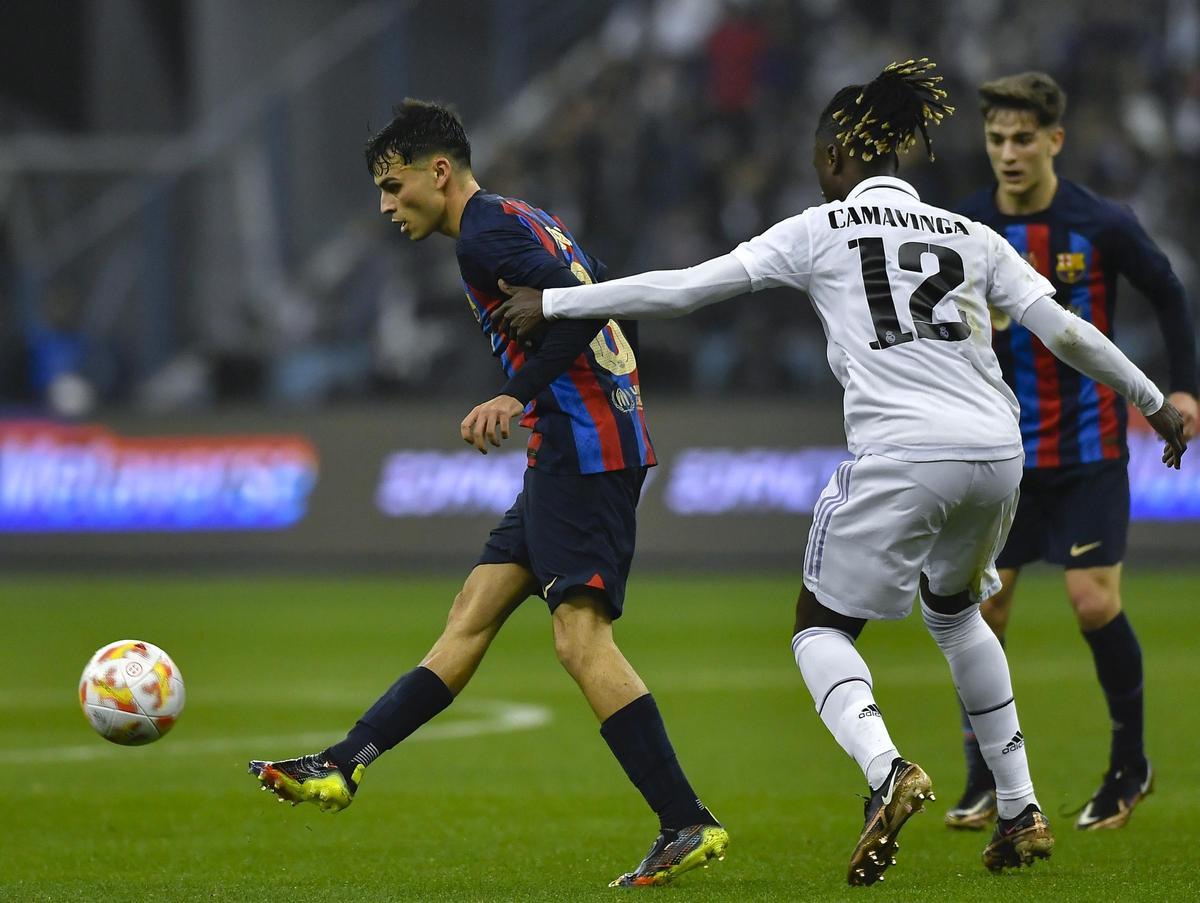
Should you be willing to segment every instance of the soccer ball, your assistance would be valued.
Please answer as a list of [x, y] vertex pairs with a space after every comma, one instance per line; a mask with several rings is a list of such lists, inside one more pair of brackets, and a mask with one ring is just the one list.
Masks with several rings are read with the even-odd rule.
[[185, 701], [184, 683], [176, 665], [163, 650], [151, 644], [135, 640], [123, 640], [104, 646], [93, 655], [82, 673], [79, 688], [80, 705], [91, 726], [104, 738], [119, 745], [136, 746], [154, 742], [168, 732], [182, 711]]

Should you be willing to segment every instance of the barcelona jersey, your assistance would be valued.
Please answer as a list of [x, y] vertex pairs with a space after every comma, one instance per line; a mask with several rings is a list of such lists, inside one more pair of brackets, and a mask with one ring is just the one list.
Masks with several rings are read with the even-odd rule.
[[[581, 344], [582, 351], [563, 361], [562, 371], [550, 374], [531, 399], [519, 398], [528, 402], [521, 424], [532, 430], [528, 448], [529, 466], [549, 472], [591, 474], [656, 464], [644, 414], [634, 346], [622, 325], [610, 319], [607, 323], [595, 322]], [[537, 345], [527, 350], [492, 323], [493, 312], [504, 300], [497, 281], [545, 289], [602, 280], [604, 266], [584, 251], [560, 219], [524, 202], [479, 191], [465, 204], [456, 251], [468, 303], [511, 385], [518, 381], [524, 368], [533, 369], [541, 352]], [[550, 330], [579, 328], [579, 323], [570, 326], [551, 323]]]
[[[1189, 330], [1181, 344], [1170, 324], [1176, 319], [1189, 323], [1183, 289], [1166, 258], [1128, 209], [1061, 178], [1054, 199], [1046, 211], [1010, 217], [997, 210], [994, 186], [973, 195], [956, 208], [958, 212], [995, 229], [1055, 288], [1055, 299], [1114, 341], [1114, 316], [1118, 275], [1125, 275], [1157, 307], [1171, 359], [1172, 380], [1180, 389], [1194, 391], [1194, 341]], [[1035, 335], [1003, 314], [993, 311], [993, 345], [1006, 381], [1020, 404], [1020, 426], [1027, 468], [1060, 467], [1126, 458], [1127, 406], [1117, 393], [1058, 360]]]

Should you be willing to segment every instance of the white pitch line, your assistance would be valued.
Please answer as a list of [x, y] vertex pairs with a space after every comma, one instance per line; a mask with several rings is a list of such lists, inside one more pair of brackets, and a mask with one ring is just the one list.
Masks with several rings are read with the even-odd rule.
[[[472, 719], [430, 723], [419, 730], [405, 742], [447, 740], [536, 729], [552, 721], [551, 710], [542, 706], [496, 700], [463, 700], [455, 706], [456, 711], [477, 711], [481, 716]], [[230, 752], [246, 754], [269, 755], [275, 752], [292, 755], [297, 747], [303, 748], [327, 745], [337, 735], [332, 731], [290, 734], [199, 739], [176, 739], [169, 736], [153, 744], [154, 755], [186, 756]], [[0, 765], [16, 765], [89, 761], [125, 754], [139, 747], [121, 747], [97, 737], [97, 742], [87, 745], [0, 750]]]

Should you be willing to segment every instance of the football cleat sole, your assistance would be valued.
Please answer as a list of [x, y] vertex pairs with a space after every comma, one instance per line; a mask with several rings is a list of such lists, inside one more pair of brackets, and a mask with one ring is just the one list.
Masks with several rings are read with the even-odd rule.
[[929, 776], [917, 765], [909, 762], [905, 773], [897, 780], [892, 792], [892, 799], [882, 807], [869, 825], [865, 826], [850, 861], [847, 877], [848, 883], [853, 886], [867, 886], [883, 880], [885, 870], [896, 863], [895, 853], [899, 850], [898, 833], [910, 817], [924, 809], [926, 802], [936, 800]]
[[[269, 762], [257, 760], [250, 763], [250, 773], [255, 775], [261, 783], [261, 789], [271, 792], [282, 802], [289, 802], [294, 806], [304, 802], [314, 803], [323, 811], [340, 811], [348, 807], [353, 800], [353, 795], [344, 777], [337, 771], [323, 778], [311, 778], [302, 782], [295, 779]], [[353, 777], [356, 782], [360, 782], [365, 769], [361, 764], [356, 766]]]

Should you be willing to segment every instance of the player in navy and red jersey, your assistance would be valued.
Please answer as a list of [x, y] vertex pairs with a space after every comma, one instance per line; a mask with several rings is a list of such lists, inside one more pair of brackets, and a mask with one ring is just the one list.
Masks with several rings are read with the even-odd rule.
[[[1067, 592], [1085, 640], [1089, 643], [1112, 720], [1110, 763], [1101, 786], [1080, 812], [1077, 828], [1121, 827], [1152, 787], [1153, 773], [1143, 747], [1142, 653], [1120, 601], [1121, 564], [1124, 557], [1130, 506], [1126, 446], [1127, 406], [1112, 390], [1061, 364], [1029, 330], [994, 313], [993, 342], [1005, 379], [1018, 398], [1026, 467], [1015, 521], [997, 564], [1004, 588], [982, 606], [985, 619], [1003, 640], [1020, 567], [1040, 559], [1064, 567]], [[1197, 381], [1195, 329], [1185, 293], [1169, 262], [1129, 209], [1055, 175], [1054, 158], [1062, 147], [1065, 94], [1048, 74], [1029, 72], [992, 81], [980, 87], [987, 148], [997, 183], [960, 203], [956, 210], [997, 230], [1055, 287], [1057, 300], [1112, 339], [1118, 276], [1124, 275], [1153, 304], [1166, 346], [1171, 403], [1184, 415], [1186, 438], [1195, 434]], [[964, 715], [968, 775], [965, 795], [945, 816], [951, 827], [985, 828], [995, 816], [992, 780]]]
[[365, 158], [380, 192], [380, 210], [414, 242], [436, 232], [453, 237], [469, 306], [508, 379], [499, 395], [473, 409], [460, 425], [461, 437], [484, 454], [507, 437], [513, 417], [532, 430], [522, 493], [488, 538], [480, 558], [453, 603], [445, 630], [419, 665], [405, 674], [358, 720], [345, 739], [316, 754], [280, 761], [254, 760], [249, 767], [265, 788], [292, 802], [314, 801], [327, 810], [349, 806], [367, 766], [449, 705], [469, 681], [506, 618], [531, 594], [544, 598], [552, 614], [556, 653], [591, 705], [610, 750], [659, 818], [660, 833], [640, 866], [611, 882], [615, 886], [660, 885], [713, 858], [723, 858], [729, 835], [697, 797], [678, 762], [653, 696], [613, 641], [612, 622], [622, 614], [626, 582], [634, 550], [636, 507], [647, 468], [655, 463], [641, 399], [632, 325], [594, 319], [553, 325], [526, 348], [491, 322], [506, 282], [551, 288], [601, 280], [605, 268], [582, 248], [560, 220], [524, 202], [483, 192], [472, 174], [469, 143], [457, 115], [443, 106], [407, 99], [391, 122], [368, 142]]
[[[520, 424], [532, 430], [528, 449], [530, 466], [549, 473], [591, 474], [651, 466], [656, 462], [645, 421], [636, 366], [636, 323], [588, 321], [579, 327], [547, 336], [531, 357], [522, 346], [494, 328], [490, 313], [504, 300], [497, 283], [499, 278], [530, 279], [554, 287], [602, 280], [604, 266], [585, 253], [560, 219], [520, 201], [479, 191], [470, 197], [463, 210], [456, 250], [469, 305], [509, 380], [500, 395], [530, 403]], [[485, 452], [487, 447], [473, 438], [494, 435], [498, 417], [489, 420], [483, 413], [471, 419], [470, 441]]]

